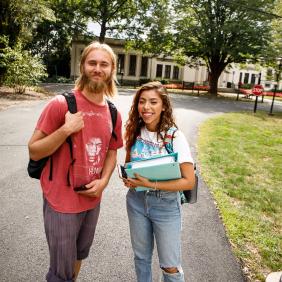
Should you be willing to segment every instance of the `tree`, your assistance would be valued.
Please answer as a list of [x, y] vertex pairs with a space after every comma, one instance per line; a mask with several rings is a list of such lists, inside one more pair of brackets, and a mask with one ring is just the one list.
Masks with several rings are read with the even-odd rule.
[[9, 41], [9, 46], [13, 47], [17, 42], [19, 38], [23, 43], [25, 43], [31, 40], [32, 32], [33, 28], [44, 19], [53, 19], [53, 14], [52, 10], [48, 6], [48, 1], [38, 0], [5, 0], [0, 2], [0, 35], [4, 35], [8, 37]]
[[175, 21], [176, 39], [175, 46], [188, 58], [200, 58], [206, 63], [209, 73], [210, 94], [217, 95], [217, 89], [218, 79], [224, 69], [233, 62], [237, 63], [244, 62], [248, 59], [255, 59], [262, 55], [269, 44], [270, 22], [271, 17], [264, 12], [272, 11], [274, 0], [252, 0], [246, 1], [242, 0], [238, 1], [232, 0], [176, 0], [175, 5], [175, 10], [179, 18]]
[[173, 42], [174, 44], [173, 35], [169, 24], [172, 20], [172, 16], [168, 0], [160, 0], [158, 1], [151, 1], [144, 7], [142, 12], [136, 14], [134, 22], [130, 18], [126, 24], [127, 28], [125, 33], [127, 38], [127, 48], [132, 49], [138, 49], [145, 53], [150, 54], [152, 57], [161, 55], [162, 54], [166, 56], [171, 54], [174, 47]]
[[33, 41], [28, 46], [32, 53], [42, 57], [47, 69], [49, 76], [69, 76], [70, 72], [70, 58], [71, 40], [78, 35], [82, 35], [87, 33], [87, 20], [81, 15], [80, 6], [80, 0], [69, 0], [65, 1], [61, 0], [49, 0], [49, 5], [54, 14], [54, 18], [50, 19], [46, 19], [39, 23], [33, 33]]
[[281, 1], [277, 1], [274, 10], [277, 15], [273, 20], [271, 24], [271, 36], [272, 34], [271, 46], [274, 50], [274, 51], [276, 58], [280, 57], [281, 59], [282, 55], [282, 3]]
[[[0, 36], [6, 36], [8, 44], [12, 49], [20, 41], [24, 49], [26, 46], [26, 44], [32, 40], [32, 33], [34, 28], [44, 19], [52, 19], [53, 15], [52, 10], [48, 8], [48, 4], [47, 1], [39, 0], [5, 0], [0, 2]], [[3, 78], [7, 70], [3, 63], [0, 67], [0, 85], [3, 81]], [[0, 56], [4, 56], [2, 52], [5, 47], [3, 40], [0, 44]]]
[[271, 23], [270, 41], [269, 47], [267, 49], [263, 57], [264, 57], [264, 61], [266, 65], [271, 67], [275, 70], [276, 76], [271, 78], [275, 80], [280, 80], [281, 69], [282, 51], [282, 2], [277, 0], [275, 6], [274, 11], [275, 15]]
[[120, 37], [121, 32], [124, 37], [126, 32], [130, 27], [128, 23], [136, 22], [135, 20], [136, 16], [142, 14], [149, 6], [152, 1], [148, 0], [117, 0], [113, 1], [105, 0], [93, 0], [91, 1], [81, 0], [81, 8], [82, 14], [92, 21], [99, 24], [101, 27], [99, 38], [99, 42], [104, 42], [107, 32], [116, 36]]

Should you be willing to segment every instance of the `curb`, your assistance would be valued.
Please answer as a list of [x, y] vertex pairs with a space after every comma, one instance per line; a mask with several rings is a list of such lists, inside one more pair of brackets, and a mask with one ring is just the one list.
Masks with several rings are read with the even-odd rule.
[[266, 278], [265, 282], [282, 282], [282, 271], [278, 272], [273, 272], [269, 274]]

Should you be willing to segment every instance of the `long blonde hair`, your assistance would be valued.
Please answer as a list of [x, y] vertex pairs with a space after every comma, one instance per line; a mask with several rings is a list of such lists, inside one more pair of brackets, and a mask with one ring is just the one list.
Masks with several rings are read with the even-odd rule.
[[138, 105], [140, 97], [143, 91], [150, 90], [155, 90], [159, 95], [163, 103], [164, 111], [162, 111], [159, 124], [157, 125], [157, 129], [158, 137], [163, 138], [160, 132], [167, 132], [169, 128], [173, 127], [177, 127], [174, 120], [172, 106], [166, 89], [159, 81], [153, 81], [155, 82], [150, 82], [143, 85], [138, 89], [134, 97], [132, 106], [129, 113], [129, 117], [126, 123], [125, 128], [125, 132], [126, 150], [128, 153], [135, 142], [137, 137], [140, 133], [142, 128], [145, 124], [143, 120], [139, 115], [138, 110]]
[[91, 51], [98, 49], [106, 51], [109, 55], [111, 59], [112, 65], [112, 72], [110, 81], [107, 84], [106, 92], [106, 96], [112, 97], [117, 94], [117, 90], [116, 83], [117, 80], [116, 75], [117, 63], [116, 56], [110, 46], [104, 43], [100, 43], [96, 41], [91, 43], [83, 50], [81, 57], [80, 64], [80, 75], [76, 81], [75, 84], [75, 89], [77, 89], [81, 91], [87, 86], [88, 80], [85, 74], [84, 68], [84, 64], [86, 60], [87, 57]]

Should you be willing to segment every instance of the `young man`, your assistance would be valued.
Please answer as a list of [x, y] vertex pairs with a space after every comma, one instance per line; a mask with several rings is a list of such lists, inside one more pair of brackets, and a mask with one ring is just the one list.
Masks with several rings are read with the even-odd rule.
[[[50, 282], [75, 281], [81, 266], [81, 260], [87, 257], [92, 243], [99, 214], [101, 196], [108, 183], [116, 163], [117, 148], [122, 147], [121, 126], [121, 117], [118, 113], [114, 132], [118, 138], [113, 138], [111, 114], [105, 96], [115, 96], [117, 91], [115, 86], [116, 74], [116, 58], [112, 50], [108, 45], [95, 42], [85, 48], [82, 54], [80, 65], [81, 74], [76, 83], [74, 94], [76, 99], [77, 113], [73, 114], [69, 113], [65, 98], [61, 94], [52, 99], [42, 112], [33, 135], [28, 144], [30, 156], [35, 161], [43, 158], [52, 155], [52, 180], [49, 180], [50, 166], [50, 158], [42, 172], [40, 180], [44, 197], [43, 212], [45, 229], [50, 255], [50, 267], [45, 279]], [[73, 146], [73, 158], [71, 158], [69, 145], [65, 141], [68, 136], [71, 136]], [[88, 189], [76, 192], [74, 188], [84, 186]]]

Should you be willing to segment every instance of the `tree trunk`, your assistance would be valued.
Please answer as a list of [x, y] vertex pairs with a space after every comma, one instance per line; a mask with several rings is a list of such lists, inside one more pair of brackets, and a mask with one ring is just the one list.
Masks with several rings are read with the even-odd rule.
[[107, 29], [106, 25], [106, 21], [102, 21], [100, 34], [99, 38], [99, 42], [102, 43], [106, 42], [105, 41], [105, 38]]
[[213, 96], [217, 96], [218, 85], [218, 81], [220, 74], [215, 73], [211, 72], [209, 76], [209, 87], [210, 85], [209, 93]]
[[209, 75], [209, 84], [210, 88], [209, 93], [213, 96], [217, 96], [218, 88], [218, 80], [222, 72], [225, 68], [227, 64], [223, 61], [221, 61], [219, 60], [219, 56], [214, 56], [216, 57], [212, 58], [211, 62], [209, 65], [210, 72]]

